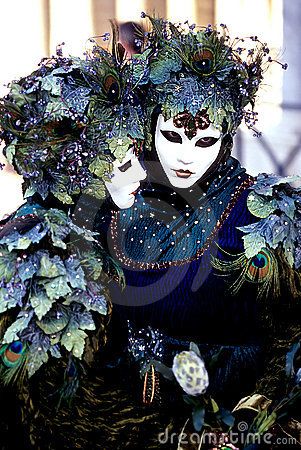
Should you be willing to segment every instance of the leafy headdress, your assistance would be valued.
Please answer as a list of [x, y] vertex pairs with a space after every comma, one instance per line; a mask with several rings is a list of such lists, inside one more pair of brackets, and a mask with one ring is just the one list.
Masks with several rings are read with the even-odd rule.
[[152, 49], [149, 72], [150, 89], [149, 94], [149, 111], [150, 115], [155, 105], [161, 105], [161, 112], [166, 120], [185, 111], [194, 116], [201, 112], [207, 116], [212, 124], [226, 134], [234, 135], [237, 128], [243, 119], [248, 127], [253, 129], [257, 119], [257, 115], [254, 111], [254, 106], [259, 86], [263, 78], [264, 71], [271, 59], [268, 55], [270, 50], [254, 36], [247, 39], [236, 39], [231, 42], [226, 26], [221, 24], [219, 30], [209, 25], [205, 28], [196, 28], [194, 24], [189, 27], [188, 23], [177, 25], [165, 20], [152, 18], [147, 16], [151, 22], [152, 28], [148, 36], [147, 50]]

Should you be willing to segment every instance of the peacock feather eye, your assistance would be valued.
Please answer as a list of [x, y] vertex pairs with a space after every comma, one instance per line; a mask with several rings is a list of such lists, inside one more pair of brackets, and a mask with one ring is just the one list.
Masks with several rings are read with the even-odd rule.
[[114, 102], [115, 102], [119, 99], [120, 91], [120, 86], [118, 81], [114, 76], [110, 74], [111, 75], [107, 75], [104, 81], [104, 89], [109, 101]]
[[4, 363], [7, 367], [12, 367], [16, 365], [20, 360], [25, 350], [25, 346], [23, 345], [21, 341], [16, 341], [6, 346], [2, 355], [2, 359]]
[[248, 274], [251, 280], [255, 281], [255, 280], [259, 281], [265, 278], [269, 272], [270, 266], [271, 258], [268, 252], [266, 251], [262, 251], [255, 255], [252, 259], [249, 267]]
[[209, 49], [203, 48], [205, 49], [199, 50], [194, 54], [193, 59], [192, 65], [195, 70], [199, 73], [205, 75], [209, 75], [213, 72], [214, 66], [214, 57], [213, 52]]

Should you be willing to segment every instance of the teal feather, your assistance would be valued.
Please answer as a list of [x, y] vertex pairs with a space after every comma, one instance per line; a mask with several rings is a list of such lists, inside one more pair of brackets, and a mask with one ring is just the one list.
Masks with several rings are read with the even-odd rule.
[[11, 343], [3, 345], [0, 349], [0, 357], [2, 363], [0, 367], [0, 379], [4, 385], [6, 385], [20, 381], [24, 378], [26, 369], [27, 351], [27, 345], [22, 343], [21, 341], [15, 341]]

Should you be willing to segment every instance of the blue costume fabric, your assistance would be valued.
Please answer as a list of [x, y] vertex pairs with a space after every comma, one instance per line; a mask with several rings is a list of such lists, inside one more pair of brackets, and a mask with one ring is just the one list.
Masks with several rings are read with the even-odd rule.
[[242, 397], [254, 389], [256, 380], [262, 371], [262, 350], [264, 343], [259, 317], [260, 310], [254, 289], [242, 289], [238, 296], [231, 295], [224, 278], [217, 275], [211, 264], [212, 255], [226, 258], [220, 248], [232, 254], [240, 254], [243, 250], [242, 233], [236, 228], [256, 221], [247, 208], [246, 199], [249, 192], [248, 188], [253, 182], [234, 158], [229, 158], [215, 174], [215, 180], [202, 187], [197, 186], [190, 189], [188, 198], [165, 185], [147, 184], [140, 192], [132, 208], [115, 212], [109, 229], [102, 209], [97, 215], [95, 228], [102, 237], [108, 236], [107, 244], [111, 253], [123, 266], [126, 287], [122, 290], [117, 284], [110, 284], [115, 320], [123, 328], [128, 323], [130, 337], [127, 348], [140, 366], [150, 359], [158, 359], [170, 366], [175, 353], [188, 349], [191, 341], [197, 343], [205, 361], [222, 349], [220, 362], [210, 383], [210, 392], [229, 406], [233, 406]]

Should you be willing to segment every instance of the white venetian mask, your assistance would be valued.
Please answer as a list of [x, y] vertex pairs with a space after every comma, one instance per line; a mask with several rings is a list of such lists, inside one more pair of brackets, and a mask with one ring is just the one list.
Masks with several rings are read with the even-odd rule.
[[155, 145], [159, 160], [167, 176], [169, 181], [173, 186], [181, 188], [186, 188], [190, 187], [199, 180], [216, 159], [219, 153], [221, 145], [221, 132], [212, 125], [203, 130], [197, 129], [195, 136], [189, 139], [185, 133], [184, 127], [180, 128], [176, 127], [173, 122], [173, 117], [165, 121], [161, 113], [157, 122], [155, 138]]
[[146, 174], [132, 148], [130, 148], [126, 154], [125, 158], [120, 163], [119, 159], [114, 161], [113, 166], [112, 178], [110, 182], [106, 182], [105, 184], [115, 204], [121, 209], [130, 208], [133, 204], [135, 199], [135, 195], [140, 186], [140, 181], [146, 178]]

